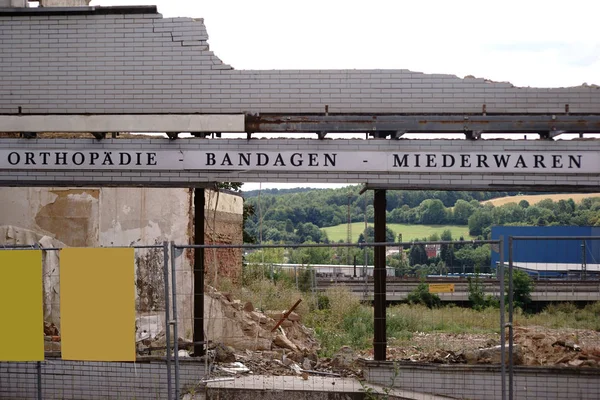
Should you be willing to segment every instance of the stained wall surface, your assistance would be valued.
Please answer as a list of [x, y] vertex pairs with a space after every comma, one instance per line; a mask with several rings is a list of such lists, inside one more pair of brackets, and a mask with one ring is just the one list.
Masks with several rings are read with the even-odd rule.
[[[52, 188], [2, 187], [0, 191], [0, 225], [16, 226], [36, 233], [35, 237], [47, 236], [72, 247], [98, 247], [148, 245], [161, 244], [165, 241], [173, 241], [179, 245], [192, 243], [194, 218], [193, 201], [193, 191], [189, 189], [125, 188]], [[205, 227], [207, 243], [242, 244], [242, 218], [243, 200], [241, 196], [227, 193], [217, 193], [207, 190], [205, 195], [206, 213]], [[162, 249], [136, 250], [138, 311], [151, 312], [164, 306], [164, 292], [151, 292], [163, 278], [163, 258]], [[176, 252], [177, 284], [177, 295], [181, 319], [189, 331], [190, 321], [185, 320], [193, 314], [193, 255], [191, 250]], [[241, 249], [223, 249], [215, 252], [207, 251], [205, 261], [207, 278], [226, 276], [235, 281], [241, 272]], [[45, 316], [47, 320], [58, 325], [60, 318], [58, 307], [59, 282], [46, 283], [46, 299]], [[59, 272], [54, 270], [53, 277]]]

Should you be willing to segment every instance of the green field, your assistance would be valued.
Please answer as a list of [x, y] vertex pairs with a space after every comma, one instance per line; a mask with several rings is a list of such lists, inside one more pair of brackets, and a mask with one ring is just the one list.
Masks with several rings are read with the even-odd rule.
[[[399, 233], [402, 233], [404, 242], [426, 238], [435, 233], [441, 234], [444, 230], [451, 230], [454, 241], [462, 236], [466, 239], [470, 239], [468, 230], [468, 226], [450, 225], [417, 225], [395, 224], [386, 224], [395, 233], [396, 239]], [[347, 224], [341, 224], [336, 226], [322, 228], [327, 234], [330, 241], [337, 242], [340, 240], [346, 241], [347, 231]], [[357, 242], [359, 235], [364, 231], [364, 223], [352, 223], [352, 241]], [[373, 224], [368, 225], [373, 226]]]

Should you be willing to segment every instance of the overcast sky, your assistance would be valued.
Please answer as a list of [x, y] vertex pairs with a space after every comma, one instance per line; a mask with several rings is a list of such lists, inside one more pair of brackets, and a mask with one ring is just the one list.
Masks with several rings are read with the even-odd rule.
[[397, 68], [429, 73], [449, 73], [462, 77], [469, 75], [500, 81], [508, 81], [519, 86], [556, 87], [595, 83], [600, 85], [600, 2], [595, 0], [547, 1], [528, 0], [493, 2], [489, 1], [431, 0], [408, 1], [394, 0], [304, 0], [298, 1], [266, 0], [93, 0], [91, 5], [131, 5], [154, 4], [165, 17], [181, 16], [204, 19], [208, 30], [211, 49], [225, 62], [237, 69], [256, 69]]
[[385, 0], [356, 1], [352, 0], [132, 0], [93, 0], [90, 5], [156, 5], [164, 17], [182, 17], [203, 18], [208, 31], [210, 48], [224, 62], [237, 69], [361, 69], [366, 68], [389, 69], [408, 69], [419, 72], [453, 74], [462, 77], [469, 75], [500, 81], [508, 81], [518, 86], [549, 87], [576, 86], [584, 83], [600, 85], [600, 2], [596, 0], [545, 1], [531, 0], [477, 1], [421, 0], [417, 1]]

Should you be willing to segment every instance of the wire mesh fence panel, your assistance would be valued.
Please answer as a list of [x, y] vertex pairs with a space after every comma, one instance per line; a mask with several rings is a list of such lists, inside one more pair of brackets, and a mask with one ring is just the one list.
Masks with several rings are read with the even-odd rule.
[[[600, 237], [588, 236], [537, 236], [533, 233], [529, 236], [512, 237], [512, 295], [515, 357], [513, 362], [518, 366], [549, 366], [574, 370], [580, 373], [588, 369], [598, 371], [600, 341], [598, 311], [600, 296]], [[512, 389], [516, 399], [524, 395], [524, 387], [519, 384], [519, 370], [515, 366]], [[578, 393], [584, 398], [590, 398], [598, 392], [593, 390]], [[564, 227], [563, 229], [579, 230], [583, 227]], [[571, 378], [571, 382], [563, 382], [572, 386], [576, 378]], [[578, 389], [574, 387], [571, 392], [574, 397]]]
[[[428, 393], [463, 395], [476, 392], [477, 388], [461, 389], [458, 383], [470, 379], [468, 369], [458, 369], [431, 388], [427, 374], [418, 374], [403, 363], [417, 363], [421, 366], [488, 364], [487, 389], [499, 394], [488, 398], [501, 398], [500, 350], [490, 348], [500, 344], [499, 284], [495, 267], [491, 263], [491, 253], [499, 251], [499, 241], [441, 242], [387, 243], [388, 252], [385, 265], [374, 267], [374, 244], [243, 245], [244, 257], [237, 273], [239, 282], [214, 278], [204, 291], [204, 337], [208, 349], [206, 359], [209, 373], [203, 381], [208, 391], [224, 391], [234, 388], [282, 390], [330, 390], [337, 385], [351, 391], [375, 391], [381, 393], [404, 390], [403, 395], [419, 396]], [[387, 367], [372, 362], [375, 330], [374, 298], [383, 294], [386, 299], [384, 305]], [[203, 246], [176, 246], [178, 253], [202, 248], [206, 251], [230, 249], [235, 245], [207, 245]], [[377, 282], [385, 276], [383, 293], [377, 289]], [[182, 291], [180, 295], [192, 298], [193, 294]], [[489, 374], [489, 362], [497, 367]], [[347, 265], [348, 258], [358, 262]], [[448, 368], [435, 372], [443, 375]], [[481, 348], [489, 348], [488, 353], [481, 352]]]
[[[135, 318], [128, 321], [114, 320], [120, 312], [112, 313], [106, 319], [90, 311], [92, 315], [86, 316], [85, 337], [64, 338], [61, 312], [66, 310], [67, 303], [81, 302], [77, 306], [84, 310], [102, 309], [104, 304], [108, 307], [115, 295], [120, 295], [121, 290], [112, 284], [102, 284], [92, 276], [102, 276], [103, 251], [112, 249], [81, 249], [80, 257], [71, 267], [80, 269], [93, 262], [93, 274], [77, 275], [76, 282], [70, 276], [71, 286], [80, 286], [80, 291], [61, 299], [61, 279], [66, 270], [61, 275], [61, 254], [72, 249], [46, 248], [42, 250], [42, 270], [43, 294], [44, 336], [45, 360], [37, 364], [31, 363], [0, 362], [0, 398], [51, 398], [74, 399], [127, 398], [174, 398], [174, 386], [168, 366], [171, 360], [167, 355], [167, 310], [172, 295], [165, 283], [169, 278], [165, 256], [166, 245], [159, 244], [150, 246], [139, 246], [125, 255], [124, 263], [120, 267], [133, 269], [131, 286], [124, 282], [125, 290], [134, 299], [129, 306], [135, 308], [135, 313], [125, 313]], [[113, 334], [116, 328], [130, 330], [127, 346], [133, 349], [135, 362], [120, 362], [113, 360], [110, 351], [115, 344]], [[77, 356], [79, 349], [66, 360], [62, 350], [65, 344], [72, 344], [75, 340], [83, 344], [84, 352], [98, 354], [92, 360], [85, 355]], [[186, 365], [182, 373], [186, 382], [202, 373], [196, 365]], [[93, 298], [83, 298], [76, 293], [94, 293]], [[117, 276], [105, 276], [104, 280], [118, 279]], [[107, 263], [116, 261], [113, 257], [105, 259]], [[125, 323], [125, 328], [115, 325]]]

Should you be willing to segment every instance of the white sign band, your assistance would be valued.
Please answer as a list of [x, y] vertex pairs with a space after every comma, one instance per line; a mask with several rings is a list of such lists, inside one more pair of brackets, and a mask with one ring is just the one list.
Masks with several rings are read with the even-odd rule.
[[210, 151], [130, 151], [46, 149], [42, 150], [0, 149], [0, 169], [9, 170], [156, 170], [205, 170], [314, 172], [395, 172], [504, 173], [559, 173], [563, 174], [596, 173], [600, 171], [600, 154], [596, 152], [452, 152], [319, 152], [298, 150], [278, 152]]

